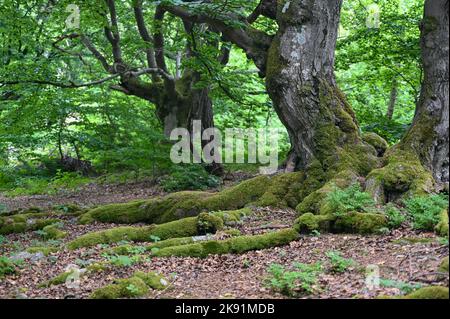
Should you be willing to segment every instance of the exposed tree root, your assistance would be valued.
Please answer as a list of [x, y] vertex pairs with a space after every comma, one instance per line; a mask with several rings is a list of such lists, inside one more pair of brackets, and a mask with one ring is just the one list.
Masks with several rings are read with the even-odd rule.
[[278, 231], [266, 233], [262, 235], [246, 236], [240, 236], [221, 241], [217, 240], [196, 243], [185, 245], [166, 247], [154, 252], [152, 256], [161, 257], [175, 256], [182, 257], [195, 257], [204, 258], [210, 255], [216, 255], [232, 253], [238, 254], [253, 250], [258, 250], [285, 245], [298, 238], [298, 233], [292, 229], [286, 229]]
[[387, 151], [383, 160], [384, 164], [382, 168], [373, 170], [367, 177], [366, 186], [366, 191], [372, 194], [373, 198], [380, 204], [397, 200], [401, 198], [429, 194], [435, 190], [434, 180], [431, 172], [424, 168], [419, 159], [413, 152], [401, 150], [398, 146]]

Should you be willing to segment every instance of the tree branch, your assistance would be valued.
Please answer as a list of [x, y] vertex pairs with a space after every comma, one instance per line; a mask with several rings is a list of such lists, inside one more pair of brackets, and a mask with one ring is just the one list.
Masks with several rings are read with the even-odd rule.
[[3, 85], [32, 84], [47, 85], [49, 85], [62, 88], [76, 88], [87, 87], [97, 85], [111, 80], [116, 78], [120, 76], [122, 74], [115, 74], [105, 78], [90, 82], [84, 83], [79, 83], [79, 84], [72, 82], [68, 83], [64, 83], [45, 80], [20, 80], [8, 81], [0, 80], [0, 84]]
[[216, 32], [221, 33], [224, 40], [233, 43], [244, 50], [246, 53], [248, 58], [252, 59], [259, 69], [262, 76], [265, 74], [267, 55], [268, 50], [273, 38], [264, 32], [251, 27], [245, 19], [235, 14], [228, 14], [227, 19], [239, 22], [236, 26], [232, 26], [224, 21], [220, 19], [210, 15], [196, 13], [192, 13], [186, 9], [180, 6], [164, 5], [163, 9], [170, 13], [192, 23], [203, 23], [207, 24]]
[[143, 14], [142, 5], [142, 0], [135, 0], [133, 8], [136, 21], [138, 28], [139, 33], [141, 37], [147, 45], [146, 51], [147, 59], [147, 63], [149, 68], [155, 68], [157, 67], [154, 50], [151, 46], [153, 45], [153, 40], [150, 35], [147, 29], [144, 18]]

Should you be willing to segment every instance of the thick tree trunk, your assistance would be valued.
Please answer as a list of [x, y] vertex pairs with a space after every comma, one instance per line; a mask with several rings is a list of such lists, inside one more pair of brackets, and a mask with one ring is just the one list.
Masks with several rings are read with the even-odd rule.
[[449, 183], [449, 177], [449, 12], [449, 0], [427, 0], [425, 3], [424, 18], [421, 24], [421, 39], [422, 59], [424, 74], [420, 98], [416, 108], [416, 113], [412, 126], [400, 144], [400, 148], [414, 151], [419, 157], [423, 165], [432, 172], [435, 179], [438, 183]]
[[[177, 128], [186, 128], [190, 133], [192, 139], [193, 135], [193, 122], [198, 120], [202, 123], [201, 135], [205, 129], [214, 128], [213, 109], [213, 104], [209, 95], [210, 91], [210, 87], [198, 88], [194, 88], [200, 79], [200, 75], [186, 70], [185, 74], [174, 82], [173, 85], [161, 82], [156, 84], [143, 84], [134, 79], [129, 79], [121, 85], [128, 93], [140, 97], [150, 102], [155, 104], [157, 115], [164, 127], [164, 136], [169, 137], [172, 131]], [[224, 174], [223, 167], [220, 163], [212, 163], [205, 165], [205, 169], [212, 174], [220, 176]], [[202, 148], [211, 141], [209, 140], [202, 140]]]
[[390, 98], [387, 112], [386, 117], [390, 120], [392, 120], [394, 115], [395, 107], [397, 101], [398, 91], [398, 83], [396, 79], [394, 78], [391, 89]]
[[[267, 89], [281, 120], [287, 128], [293, 148], [298, 158], [298, 169], [306, 169], [319, 166], [326, 172], [350, 169], [360, 174], [370, 171], [373, 161], [367, 159], [367, 153], [373, 158], [373, 151], [361, 139], [357, 122], [350, 106], [336, 84], [334, 73], [335, 51], [342, 1], [314, 0], [286, 0], [278, 5], [277, 19], [279, 29], [272, 43], [268, 56], [266, 77]], [[368, 165], [350, 164], [350, 157], [360, 157]]]

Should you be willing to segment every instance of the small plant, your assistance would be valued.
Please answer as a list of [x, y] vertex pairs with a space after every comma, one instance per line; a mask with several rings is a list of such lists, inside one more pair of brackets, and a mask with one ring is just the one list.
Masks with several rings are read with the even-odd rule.
[[1, 235], [0, 236], [0, 245], [2, 245], [8, 242], [8, 240], [5, 236]]
[[16, 273], [16, 266], [22, 262], [24, 261], [14, 261], [10, 259], [5, 256], [0, 256], [0, 278], [3, 278], [4, 276]]
[[318, 230], [314, 230], [311, 232], [311, 236], [314, 237], [320, 237], [321, 235], [321, 234]]
[[345, 272], [350, 267], [354, 266], [357, 263], [352, 259], [348, 259], [341, 256], [340, 252], [334, 251], [330, 251], [325, 254], [329, 258], [331, 266], [330, 269], [332, 272], [341, 273]]
[[266, 280], [266, 283], [269, 288], [288, 296], [295, 296], [299, 294], [311, 294], [315, 291], [318, 280], [317, 276], [322, 270], [322, 266], [318, 263], [310, 265], [299, 263], [294, 263], [292, 268], [295, 270], [291, 271], [286, 270], [282, 265], [276, 264], [271, 264], [268, 270], [269, 276]]
[[127, 248], [128, 253], [134, 255], [139, 255], [143, 254], [146, 250], [146, 248], [142, 246], [132, 246], [131, 248], [130, 246], [128, 250]]
[[173, 172], [167, 177], [162, 181], [161, 185], [164, 190], [168, 192], [178, 191], [183, 190], [204, 190], [208, 188], [213, 188], [218, 186], [220, 181], [218, 177], [208, 174], [202, 165], [188, 165], [178, 166], [174, 167]]
[[406, 200], [405, 203], [406, 209], [413, 219], [413, 226], [415, 229], [422, 230], [432, 231], [437, 224], [439, 223], [442, 210], [448, 207], [448, 197], [441, 195], [430, 195], [428, 196], [416, 197]]
[[401, 281], [399, 281], [388, 279], [380, 279], [380, 286], [390, 288], [396, 288], [400, 290], [403, 294], [408, 294], [414, 291], [423, 287], [423, 285], [419, 284], [413, 284]]
[[131, 257], [122, 255], [117, 255], [119, 256], [109, 256], [109, 260], [112, 265], [120, 267], [128, 267], [132, 266], [138, 262], [139, 262], [139, 256], [135, 256]]
[[161, 238], [157, 236], [153, 235], [152, 235], [149, 237], [151, 242], [157, 243], [157, 242], [161, 241]]
[[390, 204], [388, 204], [385, 208], [385, 214], [387, 217], [388, 221], [388, 225], [390, 229], [394, 229], [398, 228], [405, 222], [406, 218], [394, 205]]
[[370, 194], [362, 191], [359, 184], [355, 184], [345, 189], [341, 189], [337, 187], [334, 187], [333, 191], [330, 192], [327, 197], [328, 209], [333, 212], [334, 216], [341, 216], [349, 212], [355, 211], [360, 212], [367, 212], [373, 210], [375, 206], [375, 203]]
[[140, 291], [134, 284], [129, 284], [126, 288], [131, 294], [132, 295], [138, 295]]

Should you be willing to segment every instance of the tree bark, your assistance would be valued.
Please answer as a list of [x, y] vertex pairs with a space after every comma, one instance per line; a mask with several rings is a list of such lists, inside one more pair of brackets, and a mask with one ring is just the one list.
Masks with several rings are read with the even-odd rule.
[[415, 152], [424, 166], [432, 172], [437, 183], [449, 183], [449, 77], [449, 0], [425, 0], [424, 17], [420, 27], [421, 33], [422, 62], [424, 70], [424, 76], [419, 101], [416, 107], [416, 112], [412, 126], [401, 142], [399, 147]]
[[[362, 141], [355, 116], [350, 106], [337, 86], [334, 73], [335, 51], [342, 1], [314, 0], [287, 0], [278, 5], [277, 20], [279, 28], [270, 48], [267, 62], [266, 83], [269, 94], [274, 103], [275, 110], [288, 131], [293, 148], [298, 158], [298, 169], [307, 169], [318, 164], [325, 170], [337, 170], [345, 168], [338, 165], [347, 154], [358, 148], [364, 153], [372, 153]], [[360, 170], [355, 165], [354, 170], [361, 174], [370, 168]], [[362, 155], [354, 153], [353, 156]]]
[[387, 113], [386, 115], [387, 119], [391, 120], [393, 119], [393, 115], [395, 110], [395, 106], [397, 101], [398, 91], [398, 83], [396, 78], [394, 78], [391, 89], [390, 98]]

